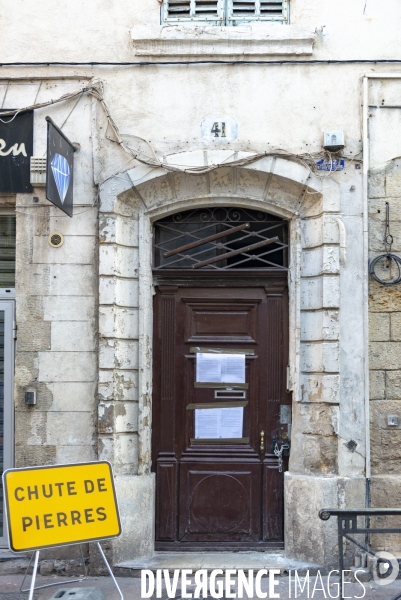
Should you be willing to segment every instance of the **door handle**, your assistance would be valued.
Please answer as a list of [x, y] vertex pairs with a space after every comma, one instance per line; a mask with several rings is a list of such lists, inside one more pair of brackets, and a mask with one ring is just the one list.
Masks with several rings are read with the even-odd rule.
[[265, 432], [262, 430], [260, 434], [260, 451], [263, 452], [264, 452], [265, 446]]

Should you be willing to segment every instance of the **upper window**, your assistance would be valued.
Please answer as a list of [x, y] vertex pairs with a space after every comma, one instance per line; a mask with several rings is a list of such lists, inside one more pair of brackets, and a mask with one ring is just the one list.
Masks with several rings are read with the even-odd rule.
[[288, 4], [289, 0], [164, 0], [162, 11], [162, 20], [166, 23], [184, 23], [188, 24], [192, 23], [210, 25], [233, 26], [240, 25], [251, 22], [262, 22], [271, 21], [281, 23], [288, 23]]

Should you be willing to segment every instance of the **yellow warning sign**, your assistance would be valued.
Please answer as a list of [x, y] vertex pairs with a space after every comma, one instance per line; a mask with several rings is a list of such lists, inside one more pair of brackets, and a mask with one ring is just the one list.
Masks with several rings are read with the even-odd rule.
[[95, 462], [8, 470], [3, 475], [10, 546], [11, 550], [17, 552], [113, 538], [120, 535], [121, 527], [111, 465], [107, 462]]

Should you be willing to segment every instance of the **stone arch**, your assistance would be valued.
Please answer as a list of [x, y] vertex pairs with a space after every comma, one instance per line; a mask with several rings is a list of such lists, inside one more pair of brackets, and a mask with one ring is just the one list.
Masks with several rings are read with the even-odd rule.
[[[267, 157], [247, 166], [239, 167], [221, 166], [207, 173], [198, 175], [155, 169], [140, 165], [106, 182], [100, 193], [100, 260], [99, 445], [99, 457], [111, 460], [127, 491], [120, 490], [121, 503], [131, 503], [134, 496], [146, 486], [149, 513], [153, 514], [154, 487], [151, 473], [152, 321], [152, 224], [159, 218], [186, 209], [220, 205], [247, 207], [273, 214], [289, 220], [291, 258], [289, 278], [290, 306], [290, 381], [295, 409], [293, 465], [296, 473], [313, 474], [314, 464], [308, 457], [325, 451], [325, 445], [319, 442], [319, 436], [304, 436], [318, 407], [325, 422], [335, 422], [338, 416], [339, 376], [339, 353], [338, 334], [340, 253], [339, 234], [340, 197], [338, 186], [332, 179], [317, 180], [305, 166], [283, 157]], [[204, 151], [171, 156], [165, 159], [173, 165], [220, 164], [233, 155], [228, 151]], [[153, 539], [152, 522], [143, 518], [150, 528], [140, 539]], [[132, 540], [121, 554], [132, 553]], [[151, 547], [140, 552], [149, 556]], [[125, 548], [123, 538], [116, 546]]]

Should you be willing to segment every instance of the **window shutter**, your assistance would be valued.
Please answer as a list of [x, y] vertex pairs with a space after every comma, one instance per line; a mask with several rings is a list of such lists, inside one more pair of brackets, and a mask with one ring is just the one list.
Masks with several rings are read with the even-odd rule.
[[165, 18], [170, 19], [176, 20], [179, 19], [189, 19], [191, 16], [191, 0], [167, 0], [166, 5], [166, 13]]
[[224, 0], [165, 0], [163, 7], [163, 20], [166, 22], [193, 22], [213, 25], [216, 24], [223, 24], [224, 18]]
[[239, 19], [237, 20], [242, 20], [246, 19], [250, 17], [256, 17], [256, 0], [232, 0], [232, 15], [231, 15], [234, 20]]
[[245, 23], [251, 21], [267, 21], [288, 22], [288, 0], [228, 0], [228, 24], [235, 25]]
[[212, 18], [213, 20], [217, 20], [219, 16], [219, 4], [218, 0], [195, 0], [195, 16], [202, 19], [206, 18]]

